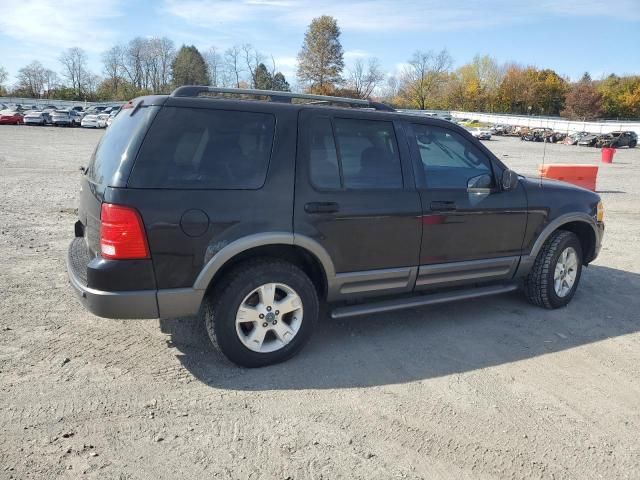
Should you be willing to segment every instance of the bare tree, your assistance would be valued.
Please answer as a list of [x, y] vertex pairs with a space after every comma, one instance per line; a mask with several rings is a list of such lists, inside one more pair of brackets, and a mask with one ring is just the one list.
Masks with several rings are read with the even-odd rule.
[[257, 81], [256, 80], [256, 72], [258, 67], [264, 60], [264, 56], [258, 51], [250, 44], [243, 44], [241, 48], [243, 55], [244, 60], [249, 74], [249, 82], [252, 88], [256, 88]]
[[40, 62], [35, 61], [22, 68], [18, 71], [17, 82], [17, 88], [27, 96], [35, 98], [39, 98], [43, 94], [45, 79], [45, 72], [46, 70]]
[[385, 75], [377, 58], [373, 57], [368, 59], [367, 63], [362, 59], [357, 59], [353, 66], [347, 70], [348, 75], [347, 88], [354, 91], [359, 98], [368, 98], [384, 79]]
[[124, 55], [124, 47], [117, 45], [102, 54], [103, 72], [110, 87], [112, 96], [116, 96], [121, 84], [124, 73], [123, 61]]
[[213, 46], [204, 54], [205, 58], [209, 72], [210, 77], [211, 81], [211, 85], [215, 87], [219, 86], [223, 86], [225, 84], [224, 77], [224, 66], [222, 57], [217, 47]]
[[59, 85], [59, 79], [57, 73], [54, 71], [49, 69], [45, 69], [43, 73], [43, 88], [44, 92], [43, 93], [46, 98], [50, 98], [52, 93]]
[[68, 81], [76, 96], [76, 97], [80, 98], [83, 96], [85, 84], [86, 84], [89, 73], [87, 66], [87, 55], [81, 48], [73, 47], [64, 51], [59, 58], [59, 60], [63, 67], [63, 75]]
[[231, 78], [233, 83], [236, 88], [240, 88], [240, 84], [242, 77], [243, 70], [242, 63], [242, 51], [240, 47], [236, 45], [226, 50], [224, 55], [225, 67], [227, 73]]
[[8, 73], [7, 71], [4, 67], [0, 67], [0, 91], [4, 90], [4, 84], [8, 78]]
[[157, 67], [157, 80], [158, 88], [154, 89], [154, 93], [164, 93], [169, 87], [171, 83], [171, 65], [176, 54], [175, 46], [173, 41], [166, 37], [152, 39], [153, 45], [153, 53], [156, 57]]
[[440, 87], [446, 82], [447, 74], [451, 68], [453, 61], [447, 50], [444, 49], [438, 53], [418, 51], [415, 52], [407, 67], [405, 68], [401, 78], [403, 92], [410, 104], [419, 109], [426, 109], [428, 102], [435, 94]]

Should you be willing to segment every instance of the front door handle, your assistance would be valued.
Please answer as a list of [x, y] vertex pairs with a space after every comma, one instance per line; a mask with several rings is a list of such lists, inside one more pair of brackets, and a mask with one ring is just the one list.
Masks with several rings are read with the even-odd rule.
[[306, 212], [311, 214], [320, 213], [335, 213], [339, 211], [339, 207], [338, 203], [332, 202], [312, 202], [305, 204], [304, 208]]
[[432, 201], [430, 204], [430, 209], [433, 211], [453, 211], [457, 209], [456, 205], [454, 201]]

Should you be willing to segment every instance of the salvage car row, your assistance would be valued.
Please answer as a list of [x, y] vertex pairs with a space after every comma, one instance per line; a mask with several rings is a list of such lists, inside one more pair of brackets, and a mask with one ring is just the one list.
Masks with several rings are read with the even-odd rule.
[[61, 108], [51, 105], [43, 105], [45, 106], [34, 105], [27, 107], [20, 105], [8, 105], [0, 104], [0, 124], [43, 126], [47, 125], [72, 127], [79, 126], [87, 128], [105, 128], [110, 125], [113, 119], [120, 110], [120, 106], [93, 106], [85, 108], [78, 106], [71, 108]]
[[599, 134], [583, 131], [579, 132], [567, 133], [559, 132], [549, 128], [531, 128], [519, 126], [503, 125], [497, 124], [490, 127], [468, 126], [470, 124], [461, 122], [472, 135], [481, 140], [490, 140], [492, 135], [505, 136], [517, 136], [523, 141], [558, 143], [601, 148], [606, 147], [615, 148], [626, 147], [633, 148], [637, 146], [638, 142], [638, 135], [632, 131], [616, 131], [603, 134]]

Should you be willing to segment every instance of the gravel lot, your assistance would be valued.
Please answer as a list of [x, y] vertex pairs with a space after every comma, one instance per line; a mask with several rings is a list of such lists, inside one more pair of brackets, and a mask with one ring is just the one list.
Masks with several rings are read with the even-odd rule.
[[[73, 232], [80, 165], [85, 165], [102, 132], [72, 129], [0, 126], [0, 478], [98, 478], [102, 479], [217, 478], [501, 479], [506, 478], [639, 479], [640, 467], [640, 149], [618, 151], [613, 165], [601, 165], [598, 186], [606, 205], [607, 229], [603, 251], [597, 261], [583, 273], [582, 284], [572, 303], [565, 310], [547, 311], [531, 306], [517, 293], [468, 302], [340, 321], [324, 319], [314, 339], [298, 357], [284, 364], [259, 370], [238, 369], [213, 354], [203, 329], [194, 319], [119, 321], [96, 318], [82, 309], [67, 282], [64, 257]], [[534, 174], [545, 146], [500, 137], [487, 144], [516, 171]], [[546, 162], [598, 163], [599, 150], [548, 144]]]

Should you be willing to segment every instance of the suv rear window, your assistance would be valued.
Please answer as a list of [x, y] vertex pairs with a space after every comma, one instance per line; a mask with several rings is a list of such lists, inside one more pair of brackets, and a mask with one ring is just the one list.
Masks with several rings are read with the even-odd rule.
[[121, 165], [134, 157], [137, 151], [149, 121], [157, 111], [159, 107], [141, 107], [132, 117], [127, 109], [126, 114], [118, 115], [114, 120], [112, 124], [106, 131], [95, 150], [87, 170], [87, 175], [91, 181], [102, 185], [106, 184], [110, 185], [116, 180], [114, 176]]
[[275, 127], [274, 115], [264, 113], [173, 107], [164, 107], [156, 117], [144, 141], [127, 186], [134, 188], [215, 189], [258, 189], [264, 184], [270, 158]]

